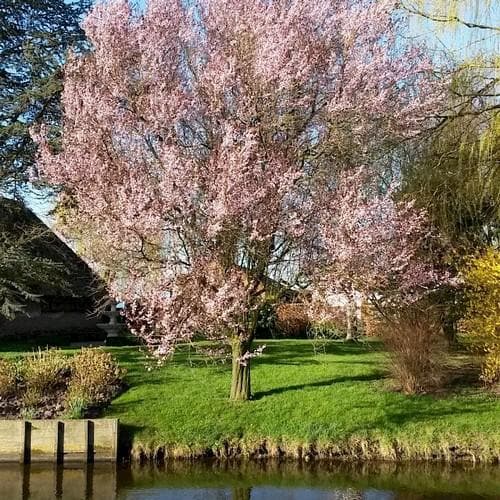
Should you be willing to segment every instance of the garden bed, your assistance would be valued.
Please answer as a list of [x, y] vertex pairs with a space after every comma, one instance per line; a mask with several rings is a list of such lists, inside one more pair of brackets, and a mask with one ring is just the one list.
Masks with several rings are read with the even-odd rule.
[[38, 350], [21, 356], [0, 357], [0, 419], [51, 419], [63, 417], [75, 418], [88, 417], [94, 418], [99, 416], [112, 399], [122, 392], [125, 386], [123, 380], [124, 371], [120, 369], [111, 355], [103, 350], [84, 348], [70, 356], [57, 349]]

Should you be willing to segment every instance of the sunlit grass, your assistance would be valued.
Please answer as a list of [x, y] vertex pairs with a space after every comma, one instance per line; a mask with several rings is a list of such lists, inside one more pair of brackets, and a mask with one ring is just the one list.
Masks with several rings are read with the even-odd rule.
[[384, 370], [385, 355], [376, 343], [359, 345], [332, 342], [324, 354], [315, 355], [309, 341], [267, 341], [266, 353], [252, 364], [253, 401], [232, 404], [228, 399], [231, 368], [227, 365], [208, 365], [201, 359], [180, 353], [170, 365], [147, 372], [144, 358], [134, 349], [116, 348], [114, 352], [128, 369], [129, 390], [114, 401], [107, 413], [119, 418], [133, 436], [132, 443], [150, 449], [164, 445], [182, 445], [194, 450], [206, 448], [215, 449], [225, 442], [256, 444], [264, 440], [291, 446], [314, 444], [320, 446], [351, 440], [354, 435], [361, 440], [380, 440], [386, 443], [397, 441], [407, 448], [436, 450], [440, 446], [476, 446], [490, 448], [498, 453], [500, 441], [500, 405], [498, 399], [478, 389], [463, 389], [444, 396], [423, 395], [407, 396], [390, 389]]

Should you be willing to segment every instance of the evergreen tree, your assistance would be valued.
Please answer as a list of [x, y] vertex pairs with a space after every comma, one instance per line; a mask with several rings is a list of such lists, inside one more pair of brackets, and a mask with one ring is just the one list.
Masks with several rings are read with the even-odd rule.
[[90, 5], [90, 0], [3, 0], [0, 4], [0, 191], [19, 198], [27, 180], [29, 171], [34, 165], [35, 147], [29, 135], [29, 127], [34, 123], [43, 122], [57, 127], [60, 117], [60, 95], [62, 87], [62, 67], [67, 49], [73, 47], [78, 50], [85, 48], [85, 36], [79, 24], [84, 13]]

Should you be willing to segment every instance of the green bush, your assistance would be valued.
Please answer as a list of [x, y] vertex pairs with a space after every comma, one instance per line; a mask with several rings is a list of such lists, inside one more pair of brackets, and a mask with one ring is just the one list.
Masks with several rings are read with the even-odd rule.
[[84, 417], [87, 409], [89, 405], [89, 402], [83, 398], [74, 395], [71, 399], [68, 400], [66, 406], [65, 417], [69, 419], [79, 419]]
[[0, 397], [3, 398], [12, 394], [15, 393], [17, 385], [16, 380], [16, 366], [14, 362], [6, 359], [0, 358]]
[[71, 361], [71, 376], [69, 381], [67, 405], [70, 408], [78, 406], [80, 407], [109, 401], [117, 391], [119, 389], [124, 372], [118, 365], [116, 361], [110, 353], [98, 348], [83, 348], [80, 352], [73, 357]]

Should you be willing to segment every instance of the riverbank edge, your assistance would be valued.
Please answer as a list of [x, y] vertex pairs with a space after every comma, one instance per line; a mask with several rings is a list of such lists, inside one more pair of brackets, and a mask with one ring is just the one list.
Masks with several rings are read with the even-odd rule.
[[160, 463], [170, 460], [203, 460], [211, 458], [222, 460], [267, 460], [323, 461], [366, 462], [410, 462], [473, 463], [500, 465], [500, 447], [498, 443], [480, 441], [473, 443], [456, 441], [438, 442], [431, 444], [421, 444], [411, 443], [396, 439], [390, 440], [369, 439], [352, 437], [342, 442], [336, 443], [297, 442], [293, 443], [282, 440], [264, 439], [249, 441], [241, 439], [226, 440], [212, 446], [198, 446], [186, 444], [148, 444], [136, 442], [122, 449], [122, 458], [133, 463]]

